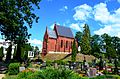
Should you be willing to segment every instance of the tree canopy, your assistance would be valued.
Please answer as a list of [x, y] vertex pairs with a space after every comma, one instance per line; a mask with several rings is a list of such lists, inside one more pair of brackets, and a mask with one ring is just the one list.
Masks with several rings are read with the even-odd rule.
[[96, 34], [91, 36], [90, 34], [90, 30], [88, 25], [86, 23], [83, 28], [84, 28], [83, 32], [76, 32], [76, 36], [75, 37], [78, 43], [79, 46], [80, 44], [81, 49], [81, 53], [85, 54], [89, 54], [93, 55], [98, 58], [102, 56], [103, 56], [109, 59], [110, 60], [111, 58], [115, 58], [115, 57], [119, 56], [118, 59], [120, 56], [120, 38], [115, 36], [113, 36], [113, 37], [105, 33], [101, 35], [96, 35]]
[[35, 18], [36, 22], [38, 22], [38, 18], [40, 18], [36, 16], [34, 12], [33, 14], [34, 7], [33, 9], [33, 5], [37, 6], [38, 10], [39, 8], [39, 4], [40, 0], [2, 0], [0, 3], [0, 27], [1, 35], [3, 35], [5, 40], [9, 40], [15, 43], [22, 42], [20, 43], [24, 43], [28, 41], [27, 40], [30, 36], [30, 34], [28, 34], [27, 27], [26, 25], [28, 25], [31, 29], [32, 25], [32, 24]]
[[12, 44], [17, 44], [17, 52], [16, 52], [18, 56], [17, 55], [17, 59], [22, 59], [20, 58], [21, 54], [21, 47], [28, 42], [29, 37], [30, 39], [31, 34], [28, 33], [28, 29], [29, 27], [32, 28], [32, 25], [35, 19], [36, 22], [38, 22], [39, 16], [38, 18], [34, 12], [34, 7], [32, 6], [36, 6], [39, 10], [39, 7], [40, 9], [39, 4], [41, 0], [1, 0], [0, 3], [0, 30], [1, 34], [6, 41], [9, 40], [11, 44], [8, 50], [9, 50], [7, 54], [8, 61], [10, 59], [11, 51]]

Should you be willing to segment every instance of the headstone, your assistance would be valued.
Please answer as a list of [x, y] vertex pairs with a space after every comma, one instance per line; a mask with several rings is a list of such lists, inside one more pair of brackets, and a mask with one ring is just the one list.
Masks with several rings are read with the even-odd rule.
[[71, 66], [71, 69], [73, 69], [73, 66]]
[[19, 71], [21, 72], [21, 71], [25, 70], [25, 67], [19, 67]]
[[58, 68], [58, 64], [56, 62], [54, 65], [55, 68]]
[[90, 69], [89, 73], [90, 77], [96, 76], [96, 68], [90, 68]]

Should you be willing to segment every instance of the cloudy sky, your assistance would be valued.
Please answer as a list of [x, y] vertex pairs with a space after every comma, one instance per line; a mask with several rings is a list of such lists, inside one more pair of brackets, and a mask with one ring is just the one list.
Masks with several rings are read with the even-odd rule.
[[42, 46], [43, 37], [45, 32], [46, 26], [50, 29], [52, 29], [54, 24], [55, 23], [56, 23], [63, 26], [70, 27], [72, 30], [74, 35], [75, 35], [75, 32], [84, 30], [83, 29], [84, 24], [86, 23], [89, 25], [90, 29], [92, 35], [96, 34], [100, 35], [104, 33], [106, 33], [112, 36], [116, 36], [120, 37], [120, 0], [42, 0], [39, 5], [40, 5], [40, 9], [38, 10], [33, 11], [40, 17], [39, 22], [40, 23], [34, 23], [32, 29], [29, 29], [29, 33], [33, 34], [32, 35], [30, 40], [28, 41], [32, 43], [32, 45], [37, 46], [35, 45], [39, 46], [40, 49]]

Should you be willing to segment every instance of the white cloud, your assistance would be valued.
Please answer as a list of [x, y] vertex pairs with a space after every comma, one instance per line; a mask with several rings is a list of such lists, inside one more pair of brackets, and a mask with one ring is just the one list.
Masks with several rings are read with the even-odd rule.
[[94, 31], [95, 34], [101, 35], [105, 33], [106, 33], [112, 36], [116, 36], [120, 37], [120, 24], [115, 24], [111, 25], [105, 25], [105, 27], [103, 28], [98, 29], [100, 30]]
[[0, 42], [4, 42], [6, 40], [0, 39]]
[[94, 19], [97, 21], [99, 21], [103, 23], [109, 23], [110, 19], [109, 21], [110, 17], [110, 12], [109, 14], [107, 7], [106, 9], [106, 4], [105, 3], [101, 3], [94, 6], [94, 14], [93, 12], [94, 16]]
[[54, 28], [54, 24], [50, 25], [50, 28], [53, 29]]
[[105, 28], [101, 28], [98, 30], [93, 32], [96, 34], [100, 35], [104, 33], [106, 33], [112, 36], [119, 36], [120, 38], [119, 33], [120, 35], [120, 8], [116, 9], [118, 10], [113, 11], [113, 13], [109, 12], [106, 4], [104, 3], [99, 3], [101, 4], [96, 4], [98, 5], [94, 6], [94, 18], [93, 19], [99, 22], [101, 22], [101, 23], [104, 27]]
[[[50, 28], [53, 29], [55, 24], [54, 23], [50, 25]], [[61, 24], [57, 22], [56, 24], [59, 25]]]
[[74, 13], [73, 17], [76, 21], [81, 20], [86, 20], [91, 17], [92, 9], [92, 7], [86, 4], [85, 4], [78, 6], [74, 8], [75, 12], [75, 15]]
[[38, 47], [41, 52], [42, 48], [42, 41], [37, 39], [29, 39], [28, 42], [31, 43], [32, 46], [38, 46]]
[[79, 24], [77, 23], [72, 23], [71, 25], [70, 23], [70, 28], [75, 29], [73, 30], [81, 31], [81, 28]]
[[42, 41], [37, 39], [29, 39], [28, 42], [35, 45], [42, 45]]
[[[99, 25], [103, 27], [99, 29], [94, 31], [94, 33], [100, 35], [104, 33], [106, 33], [112, 36], [119, 36], [120, 38], [120, 7], [117, 9], [113, 11], [112, 12], [108, 10], [107, 5], [106, 3], [101, 3], [97, 4], [92, 7], [86, 4], [81, 5], [74, 8], [75, 12], [75, 14], [73, 16], [74, 20], [79, 21], [85, 21], [89, 19], [96, 21], [98, 24], [101, 24]], [[107, 0], [109, 1], [111, 0]]]
[[64, 6], [60, 9], [58, 10], [64, 12], [69, 8], [67, 6]]
[[120, 8], [116, 9], [118, 10], [113, 11], [113, 13], [109, 12], [106, 4], [105, 3], [101, 3], [94, 6], [94, 15], [93, 13], [94, 17], [93, 19], [95, 19], [95, 20], [100, 22], [104, 24], [113, 24], [114, 23], [115, 24], [119, 22], [120, 24], [120, 19], [119, 21], [120, 17]]
[[107, 26], [103, 28], [98, 29], [100, 30], [94, 31], [94, 33], [98, 35], [103, 35], [101, 34], [107, 33], [107, 34], [111, 32], [112, 28], [111, 26]]

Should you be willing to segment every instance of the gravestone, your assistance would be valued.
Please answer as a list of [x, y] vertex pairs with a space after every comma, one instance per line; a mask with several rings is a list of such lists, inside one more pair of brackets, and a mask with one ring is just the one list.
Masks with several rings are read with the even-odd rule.
[[58, 64], [56, 63], [54, 63], [54, 67], [57, 68], [58, 68]]
[[89, 76], [92, 77], [96, 76], [96, 72], [97, 72], [96, 68], [90, 68], [89, 71]]
[[25, 70], [25, 67], [19, 67], [19, 71], [21, 72], [21, 71]]

